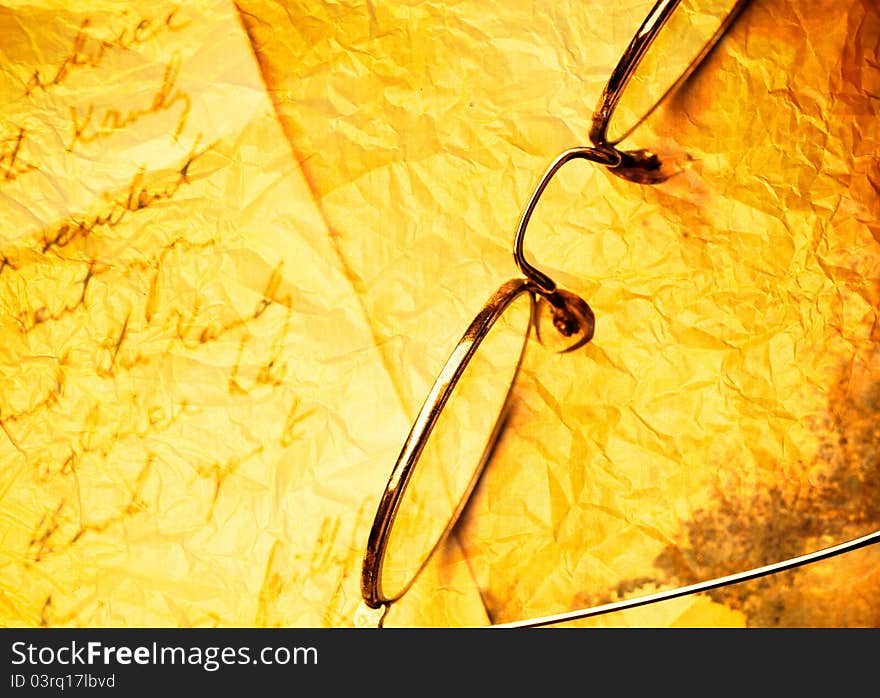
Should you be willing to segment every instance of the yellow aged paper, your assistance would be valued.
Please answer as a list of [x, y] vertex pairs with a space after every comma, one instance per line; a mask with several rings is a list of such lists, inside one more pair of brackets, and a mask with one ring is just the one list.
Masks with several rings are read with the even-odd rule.
[[[491, 617], [500, 621], [553, 613], [726, 574], [848, 539], [880, 528], [877, 455], [880, 412], [880, 223], [878, 196], [878, 7], [865, 0], [800, 3], [755, 0], [694, 77], [629, 138], [630, 146], [652, 148], [681, 168], [678, 175], [655, 187], [637, 185], [580, 162], [567, 166], [540, 203], [525, 246], [530, 259], [589, 301], [597, 316], [596, 338], [582, 351], [558, 356], [530, 343], [510, 425], [457, 534]], [[517, 216], [542, 171], [561, 150], [586, 143], [591, 114], [605, 81], [650, 2], [427, 2], [275, 3], [241, 0], [239, 6], [282, 122], [348, 269], [407, 415], [412, 417], [451, 347], [491, 292], [515, 273], [509, 254]], [[594, 622], [617, 625], [879, 625], [878, 550], [865, 550], [805, 570]]]
[[[58, 1], [7, 4], [0, 8], [0, 412], [0, 626], [344, 626], [353, 624], [364, 544], [378, 498], [409, 424], [328, 227], [277, 121], [236, 9], [231, 3], [82, 3]], [[406, 624], [486, 622], [471, 574], [453, 548], [427, 572], [431, 603], [415, 603], [398, 617]]]

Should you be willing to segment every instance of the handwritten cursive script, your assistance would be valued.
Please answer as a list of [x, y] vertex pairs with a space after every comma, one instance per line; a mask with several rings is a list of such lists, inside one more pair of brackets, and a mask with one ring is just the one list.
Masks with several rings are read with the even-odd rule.
[[191, 23], [180, 19], [177, 15], [179, 8], [174, 8], [161, 19], [138, 18], [133, 25], [130, 21], [118, 31], [113, 32], [110, 38], [98, 38], [90, 35], [87, 31], [91, 25], [91, 19], [87, 18], [82, 21], [74, 38], [69, 52], [61, 59], [53, 73], [44, 77], [38, 69], [33, 72], [25, 87], [25, 94], [29, 95], [37, 89], [45, 91], [64, 82], [75, 69], [85, 67], [99, 67], [109, 50], [127, 50], [145, 43], [164, 31], [176, 32], [186, 28]]
[[98, 119], [95, 119], [95, 105], [90, 105], [82, 115], [75, 107], [71, 107], [73, 134], [67, 150], [72, 152], [78, 143], [89, 143], [101, 138], [106, 138], [133, 124], [146, 116], [170, 110], [178, 101], [183, 105], [174, 134], [175, 139], [181, 134], [186, 124], [191, 108], [191, 101], [189, 95], [176, 86], [180, 70], [180, 57], [176, 56], [167, 64], [161, 85], [154, 95], [150, 105], [139, 109], [120, 110], [115, 108], [105, 109]]
[[38, 169], [36, 165], [25, 160], [22, 155], [22, 147], [26, 139], [26, 133], [23, 128], [19, 128], [16, 134], [12, 137], [0, 139], [0, 174], [5, 180], [10, 181], [25, 173]]
[[144, 171], [140, 169], [129, 183], [126, 194], [112, 201], [111, 206], [102, 212], [77, 221], [68, 221], [55, 228], [52, 234], [43, 237], [42, 252], [47, 252], [54, 247], [63, 247], [78, 239], [86, 238], [94, 229], [104, 226], [115, 227], [124, 219], [128, 212], [137, 211], [148, 207], [157, 201], [171, 199], [183, 185], [190, 183], [190, 170], [194, 162], [209, 149], [198, 150], [200, 141], [198, 138], [187, 158], [178, 170], [176, 179], [165, 187], [152, 188], [143, 183]]

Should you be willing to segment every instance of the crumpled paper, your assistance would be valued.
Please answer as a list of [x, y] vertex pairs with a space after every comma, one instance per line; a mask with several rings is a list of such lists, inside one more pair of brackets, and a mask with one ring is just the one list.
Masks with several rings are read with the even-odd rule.
[[[358, 600], [358, 567], [373, 508], [407, 425], [357, 295], [333, 248], [327, 226], [276, 118], [237, 12], [229, 2], [132, 3], [121, 13], [117, 4], [49, 2], [0, 10], [4, 144], [0, 246], [0, 427], [0, 505], [3, 545], [0, 624], [8, 626], [159, 626], [350, 625]], [[470, 576], [461, 562], [433, 574], [435, 585], [454, 589], [433, 596], [432, 619], [485, 618]], [[413, 606], [408, 623], [427, 623], [422, 604]]]
[[[878, 340], [877, 53], [880, 19], [873, 3], [798, 3], [752, 2], [697, 74], [628, 139], [626, 146], [652, 148], [683, 170], [661, 186], [638, 186], [585, 163], [567, 164], [540, 202], [525, 245], [531, 260], [591, 303], [597, 323], [594, 341], [576, 354], [555, 355], [532, 343], [526, 356], [514, 416], [456, 535], [466, 554], [491, 619], [507, 622], [697, 581], [782, 559], [877, 529]], [[516, 273], [509, 254], [517, 218], [543, 169], [564, 149], [587, 143], [591, 114], [611, 70], [651, 3], [286, 3], [240, 2], [279, 115], [350, 271], [400, 399], [412, 416], [453, 344], [493, 289]], [[877, 625], [877, 551], [869, 550], [776, 578], [592, 621], [596, 624], [669, 625]]]
[[[584, 143], [601, 87], [651, 3], [403, 3], [273, 3], [245, 0], [175, 5], [28, 3], [0, 9], [3, 106], [0, 391], [0, 507], [4, 545], [0, 593], [3, 625], [352, 625], [366, 533], [397, 452], [434, 376], [466, 326], [495, 288], [516, 274], [509, 252], [517, 217], [539, 175], [560, 150]], [[598, 319], [594, 341], [574, 354], [557, 355], [530, 341], [508, 427], [457, 530], [387, 621], [397, 625], [474, 625], [553, 613], [717, 576], [829, 545], [878, 528], [877, 461], [880, 360], [877, 350], [880, 251], [876, 110], [879, 15], [870, 2], [796, 4], [753, 1], [697, 74], [627, 140], [677, 162], [682, 171], [660, 186], [639, 186], [581, 162], [568, 165], [542, 198], [526, 240], [529, 257], [590, 303]], [[877, 625], [878, 551], [869, 549], [776, 577], [593, 620], [587, 625]]]

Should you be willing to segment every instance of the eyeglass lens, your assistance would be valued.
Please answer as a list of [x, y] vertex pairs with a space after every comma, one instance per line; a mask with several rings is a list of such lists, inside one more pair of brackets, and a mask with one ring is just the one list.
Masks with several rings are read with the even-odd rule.
[[[459, 508], [468, 494], [492, 441], [492, 436], [507, 401], [509, 391], [515, 378], [531, 322], [532, 298], [529, 292], [520, 292], [509, 304], [476, 348], [448, 399], [426, 441], [405, 489], [388, 538], [379, 578], [380, 595], [390, 601], [404, 592], [454, 519]], [[457, 349], [450, 362], [454, 360], [471, 345], [465, 341]]]
[[[669, 17], [666, 23], [649, 47], [629, 79], [608, 121], [606, 136], [608, 142], [615, 143], [627, 136], [652, 110], [686, 73], [693, 68], [705, 48], [712, 40], [737, 4], [737, 0], [682, 0]], [[644, 27], [645, 32], [651, 27]]]

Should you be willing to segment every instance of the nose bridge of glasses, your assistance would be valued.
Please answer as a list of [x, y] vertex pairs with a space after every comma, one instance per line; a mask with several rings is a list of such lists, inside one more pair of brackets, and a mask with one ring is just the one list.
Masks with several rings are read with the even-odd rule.
[[572, 160], [583, 159], [612, 168], [621, 165], [621, 154], [612, 148], [576, 147], [563, 152], [552, 162], [539, 181], [528, 201], [520, 217], [515, 235], [513, 255], [518, 268], [537, 288], [543, 294], [551, 294], [556, 291], [556, 284], [551, 278], [528, 262], [524, 254], [524, 241], [529, 222], [541, 196], [555, 175], [564, 165]]

